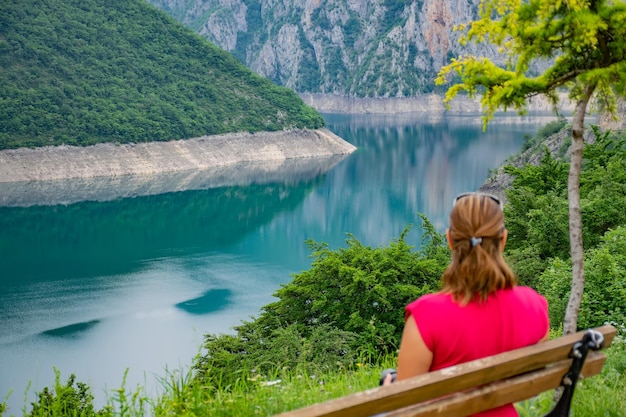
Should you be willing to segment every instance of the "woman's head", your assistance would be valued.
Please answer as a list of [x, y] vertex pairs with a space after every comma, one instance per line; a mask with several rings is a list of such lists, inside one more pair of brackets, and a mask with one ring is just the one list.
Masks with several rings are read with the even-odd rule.
[[517, 282], [514, 274], [505, 262], [502, 255], [507, 232], [504, 226], [504, 218], [501, 204], [498, 198], [489, 194], [475, 193], [460, 194], [456, 199], [450, 215], [450, 224], [447, 233], [448, 241], [452, 251], [452, 261], [443, 275], [444, 291], [452, 294], [458, 302], [465, 304], [476, 297], [482, 300], [486, 299], [488, 295], [496, 290], [513, 287]]

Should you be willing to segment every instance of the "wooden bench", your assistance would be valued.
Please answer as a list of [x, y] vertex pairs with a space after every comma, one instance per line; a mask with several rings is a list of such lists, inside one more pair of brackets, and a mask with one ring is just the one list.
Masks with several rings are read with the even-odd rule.
[[385, 417], [421, 417], [430, 416], [463, 417], [503, 405], [528, 399], [548, 390], [563, 386], [563, 394], [554, 409], [545, 417], [568, 416], [572, 396], [579, 376], [589, 377], [600, 373], [606, 357], [600, 350], [610, 345], [616, 333], [616, 328], [608, 325], [565, 336], [535, 345], [454, 366], [395, 383], [389, 386], [379, 387], [281, 414], [280, 417], [344, 417], [373, 416], [378, 413], [385, 413]]

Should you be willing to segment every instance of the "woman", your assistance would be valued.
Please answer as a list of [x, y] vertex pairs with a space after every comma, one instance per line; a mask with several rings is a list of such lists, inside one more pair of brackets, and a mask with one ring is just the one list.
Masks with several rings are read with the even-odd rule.
[[[420, 297], [406, 307], [406, 319], [398, 356], [397, 381], [454, 365], [537, 343], [548, 339], [549, 327], [547, 300], [530, 288], [516, 285], [516, 277], [504, 260], [502, 254], [507, 236], [501, 202], [496, 196], [479, 193], [463, 193], [456, 198], [450, 216], [450, 224], [446, 234], [449, 246], [452, 251], [452, 261], [442, 276], [443, 288], [441, 292]], [[513, 404], [475, 415], [483, 417], [517, 417]], [[389, 375], [385, 381], [385, 385], [392, 383]]]

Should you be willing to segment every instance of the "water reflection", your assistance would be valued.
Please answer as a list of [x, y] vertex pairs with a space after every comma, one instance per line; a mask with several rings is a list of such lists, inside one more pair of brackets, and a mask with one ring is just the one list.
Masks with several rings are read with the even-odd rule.
[[218, 311], [227, 307], [231, 302], [232, 291], [228, 289], [212, 289], [207, 291], [201, 296], [176, 304], [176, 307], [188, 313], [198, 315], [202, 315]]
[[[519, 150], [525, 134], [533, 134], [539, 125], [555, 119], [550, 114], [538, 114], [522, 117], [509, 115], [497, 117], [483, 132], [481, 115], [460, 115], [442, 114], [418, 119], [405, 115], [360, 115], [345, 117], [327, 115], [327, 120], [333, 131], [355, 144], [359, 149], [358, 154], [353, 157], [354, 171], [349, 174], [357, 178], [359, 183], [367, 183], [370, 188], [384, 193], [377, 195], [361, 195], [353, 193], [351, 210], [357, 212], [359, 218], [372, 218], [366, 214], [373, 213], [369, 206], [373, 203], [378, 205], [375, 211], [381, 218], [398, 218], [399, 211], [406, 213], [424, 212], [441, 231], [447, 223], [447, 214], [454, 196], [460, 192], [477, 189], [489, 175], [491, 169]], [[376, 238], [372, 235], [363, 237], [376, 242]], [[397, 231], [399, 225], [388, 225]], [[356, 163], [356, 157], [363, 160]]]
[[285, 183], [292, 184], [314, 178], [326, 172], [347, 156], [345, 155], [335, 155], [335, 156], [252, 162], [216, 167], [198, 171], [187, 171], [145, 175], [135, 175], [42, 181], [32, 181], [8, 183], [0, 183], [0, 207], [26, 207], [38, 205], [66, 205], [86, 201], [109, 201], [118, 199], [193, 190], [202, 190], [238, 186], [242, 187], [257, 184]]
[[74, 323], [69, 325], [48, 330], [42, 332], [41, 334], [45, 336], [59, 337], [70, 338], [75, 338], [80, 336], [84, 333], [91, 329], [101, 321], [99, 320], [91, 320], [86, 322]]
[[[529, 119], [516, 119], [517, 123], [502, 124], [494, 123], [483, 133], [480, 117], [467, 115], [438, 117], [435, 121], [407, 116], [379, 116], [375, 115], [347, 116], [325, 115], [330, 130], [357, 146], [358, 150], [328, 173], [326, 181], [311, 192], [291, 216], [278, 216], [255, 234], [249, 236], [238, 245], [241, 251], [253, 252], [266, 259], [287, 264], [295, 270], [301, 269], [305, 264], [295, 261], [308, 258], [308, 248], [300, 242], [310, 239], [328, 243], [333, 249], [345, 245], [346, 233], [352, 233], [364, 244], [373, 246], [386, 244], [398, 236], [408, 224], [419, 224], [417, 213], [424, 213], [441, 232], [446, 229], [449, 210], [455, 195], [463, 191], [476, 190], [489, 175], [489, 171], [520, 149], [526, 134], [533, 134], [540, 124], [554, 119], [553, 115], [536, 115]], [[409, 244], [419, 245], [422, 237], [418, 226], [408, 236]], [[288, 258], [284, 257], [285, 252], [292, 255]]]
[[4, 271], [3, 283], [14, 281], [62, 279], [119, 274], [139, 269], [146, 260], [169, 256], [178, 256], [217, 250], [232, 245], [282, 212], [291, 210], [300, 205], [308, 193], [323, 181], [323, 176], [292, 185], [287, 183], [253, 184], [243, 187], [231, 187], [177, 192], [100, 202], [82, 202], [69, 205], [20, 207], [0, 207], [0, 258]]

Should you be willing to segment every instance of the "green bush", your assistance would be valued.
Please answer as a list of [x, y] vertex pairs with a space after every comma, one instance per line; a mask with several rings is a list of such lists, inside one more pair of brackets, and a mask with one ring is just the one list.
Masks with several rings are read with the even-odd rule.
[[567, 119], [564, 117], [559, 117], [558, 119], [548, 123], [541, 127], [534, 136], [528, 135], [525, 136], [523, 145], [522, 146], [522, 152], [527, 150], [538, 144], [544, 142], [548, 138], [564, 129], [567, 125]]
[[[535, 286], [542, 267], [546, 268], [554, 257], [566, 261], [570, 259], [567, 183], [568, 165], [552, 157], [548, 151], [544, 149], [544, 156], [538, 166], [528, 165], [521, 168], [507, 166], [504, 171], [514, 176], [512, 187], [507, 191], [508, 202], [505, 208], [505, 217], [509, 235], [507, 246], [507, 255], [523, 283]], [[583, 165], [580, 182], [581, 210], [583, 226], [583, 243], [586, 250], [592, 249], [599, 244], [604, 234], [609, 230], [626, 224], [626, 166], [625, 139], [608, 132], [602, 133], [594, 127], [595, 141], [585, 145]]]
[[87, 417], [100, 416], [105, 415], [103, 410], [96, 412], [93, 405], [93, 395], [90, 388], [85, 384], [81, 382], [76, 382], [75, 374], [71, 374], [64, 386], [60, 380], [60, 371], [55, 368], [55, 388], [51, 389], [47, 387], [37, 394], [37, 401], [32, 403], [32, 410], [29, 417], [51, 417], [58, 416]]
[[514, 189], [507, 193], [509, 201], [505, 209], [505, 221], [509, 234], [506, 246], [510, 249], [520, 249], [527, 252], [531, 251], [535, 253], [539, 259], [544, 260], [554, 257], [568, 258], [570, 250], [569, 242], [568, 203], [566, 195], [552, 191], [541, 193], [537, 192], [535, 188], [525, 186]]
[[281, 368], [328, 369], [350, 366], [356, 360], [374, 360], [382, 354], [397, 350], [404, 324], [404, 307], [411, 301], [423, 294], [435, 291], [439, 288], [440, 278], [449, 261], [449, 252], [441, 237], [425, 219], [424, 227], [426, 243], [422, 250], [416, 252], [404, 241], [409, 228], [405, 229], [399, 238], [386, 247], [373, 248], [364, 246], [353, 236], [349, 236], [346, 247], [333, 252], [325, 243], [307, 242], [314, 258], [311, 269], [295, 275], [293, 281], [281, 287], [275, 294], [279, 300], [263, 307], [260, 316], [235, 328], [237, 335], [206, 335], [204, 347], [207, 352], [196, 359], [194, 366], [198, 380], [222, 387], [235, 384], [237, 379], [249, 377], [252, 370], [265, 373]]
[[512, 268], [516, 274], [521, 285], [529, 286], [533, 288], [537, 288], [540, 275], [546, 268], [549, 261], [541, 258], [537, 247], [533, 245], [528, 245], [530, 246], [510, 250], [506, 252], [505, 257], [506, 261]]
[[[587, 252], [585, 256], [585, 286], [578, 319], [578, 328], [582, 329], [599, 326], [610, 321], [621, 323], [626, 322], [626, 255], [626, 227], [620, 227], [606, 233], [598, 247]], [[571, 286], [571, 267], [570, 263], [557, 258], [552, 261], [539, 280], [539, 290], [548, 298], [552, 327], [557, 326], [562, 322], [569, 297]]]

